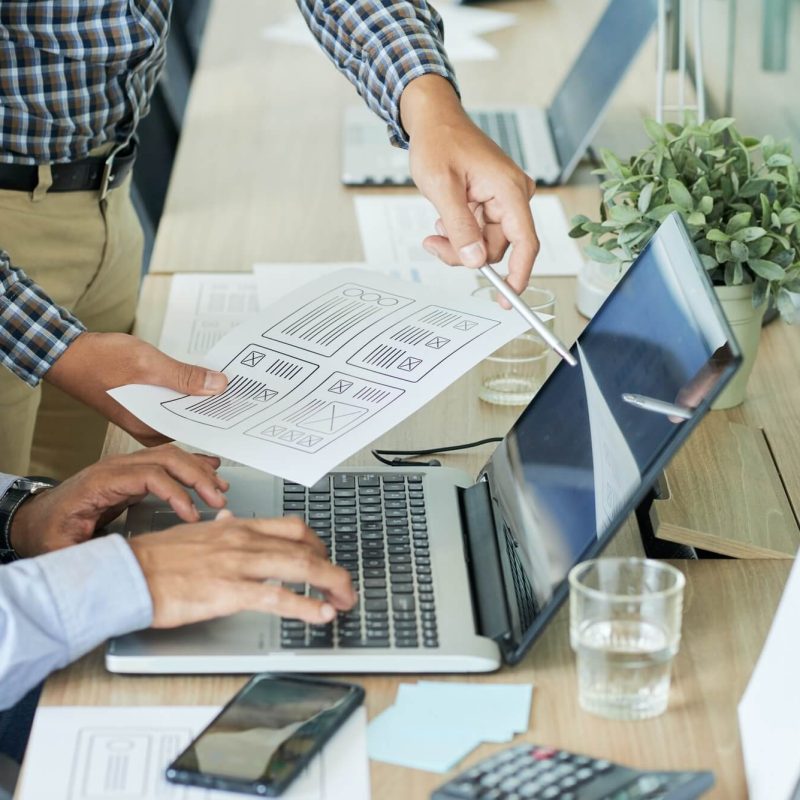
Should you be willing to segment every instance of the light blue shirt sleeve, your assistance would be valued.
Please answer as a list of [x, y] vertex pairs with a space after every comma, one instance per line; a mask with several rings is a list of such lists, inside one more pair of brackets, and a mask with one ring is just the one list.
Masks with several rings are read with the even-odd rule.
[[[121, 536], [114, 534], [31, 559], [24, 559], [0, 567], [0, 710], [10, 707], [52, 672], [71, 663], [112, 636], [148, 627], [152, 621], [152, 603], [146, 581], [132, 550]], [[5, 475], [0, 475], [0, 492], [10, 483]]]

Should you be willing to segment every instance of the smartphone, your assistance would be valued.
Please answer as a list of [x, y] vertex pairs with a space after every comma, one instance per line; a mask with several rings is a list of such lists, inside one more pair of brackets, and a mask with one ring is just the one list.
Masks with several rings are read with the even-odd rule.
[[324, 744], [363, 701], [364, 691], [361, 686], [294, 675], [261, 674], [253, 677], [228, 703], [219, 714], [167, 768], [166, 777], [170, 782], [271, 797], [279, 796], [304, 769]]

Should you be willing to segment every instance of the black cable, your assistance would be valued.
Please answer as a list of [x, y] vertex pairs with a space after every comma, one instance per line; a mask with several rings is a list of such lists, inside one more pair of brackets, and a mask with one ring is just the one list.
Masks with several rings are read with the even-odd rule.
[[408, 456], [413, 457], [431, 455], [444, 453], [473, 448], [486, 444], [501, 442], [504, 437], [490, 437], [476, 441], [462, 444], [441, 446], [432, 448], [412, 450], [394, 450], [372, 449], [372, 454], [377, 460], [386, 465], [391, 466], [440, 466], [440, 462], [435, 459], [427, 462], [413, 461], [403, 458], [394, 458], [390, 460], [383, 456]]

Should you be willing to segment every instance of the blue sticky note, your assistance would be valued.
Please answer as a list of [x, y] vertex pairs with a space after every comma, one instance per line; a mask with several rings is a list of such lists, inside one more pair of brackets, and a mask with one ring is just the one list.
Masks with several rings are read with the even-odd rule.
[[432, 727], [405, 713], [395, 705], [377, 717], [369, 724], [367, 732], [367, 750], [370, 758], [411, 768], [443, 773], [451, 769], [481, 742], [481, 737], [472, 730], [459, 730], [452, 727]]

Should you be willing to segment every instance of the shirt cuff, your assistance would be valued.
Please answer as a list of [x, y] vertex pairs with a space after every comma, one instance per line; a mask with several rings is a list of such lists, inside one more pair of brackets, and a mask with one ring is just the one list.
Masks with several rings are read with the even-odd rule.
[[368, 39], [364, 46], [363, 56], [371, 67], [367, 80], [369, 96], [381, 100], [379, 111], [389, 122], [389, 136], [392, 144], [404, 148], [408, 148], [409, 138], [402, 126], [400, 116], [400, 100], [403, 92], [410, 82], [419, 77], [431, 74], [446, 78], [451, 84], [456, 94], [460, 96], [458, 85], [443, 44], [441, 17], [430, 9], [434, 15], [433, 22], [440, 35], [436, 36], [420, 19], [401, 19], [381, 29], [379, 33]]
[[85, 331], [84, 326], [66, 310], [55, 304], [23, 271], [11, 267], [7, 256], [0, 250], [0, 362], [31, 386], [36, 386], [52, 365], [63, 353], [76, 337]]
[[147, 584], [135, 555], [124, 539], [119, 534], [110, 534], [85, 543], [47, 554], [36, 559], [47, 584], [61, 623], [70, 663], [111, 637], [151, 626], [153, 614], [152, 601]]

